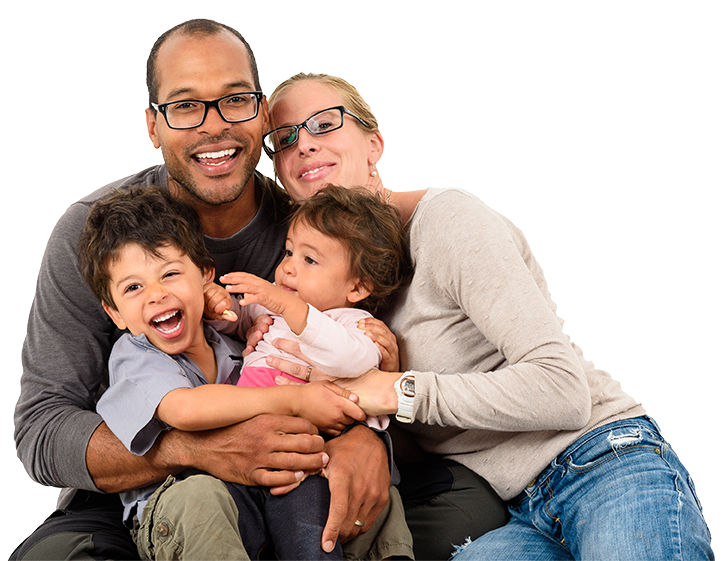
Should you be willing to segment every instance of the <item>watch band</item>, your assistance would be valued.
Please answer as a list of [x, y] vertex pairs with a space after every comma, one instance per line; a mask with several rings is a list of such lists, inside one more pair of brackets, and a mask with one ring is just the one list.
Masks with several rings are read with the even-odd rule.
[[405, 423], [411, 423], [413, 420], [413, 408], [415, 393], [415, 379], [413, 374], [405, 373], [393, 384], [396, 391], [398, 400], [398, 409], [395, 416], [398, 421]]

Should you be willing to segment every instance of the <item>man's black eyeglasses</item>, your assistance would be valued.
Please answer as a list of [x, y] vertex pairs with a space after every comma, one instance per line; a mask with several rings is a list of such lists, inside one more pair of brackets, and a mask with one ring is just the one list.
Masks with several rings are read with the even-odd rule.
[[202, 125], [207, 115], [209, 108], [215, 108], [223, 120], [229, 123], [238, 123], [254, 119], [258, 114], [259, 106], [263, 96], [262, 91], [251, 91], [231, 94], [211, 101], [195, 100], [188, 99], [159, 104], [151, 103], [152, 107], [163, 114], [169, 127], [173, 129], [192, 129]]

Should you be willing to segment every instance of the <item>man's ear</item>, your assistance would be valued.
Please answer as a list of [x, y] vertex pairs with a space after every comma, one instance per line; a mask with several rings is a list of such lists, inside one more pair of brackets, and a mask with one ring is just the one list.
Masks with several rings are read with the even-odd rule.
[[262, 119], [262, 134], [269, 132], [270, 126], [270, 116], [269, 112], [268, 103], [266, 96], [263, 96], [261, 102], [260, 111]]
[[363, 283], [361, 280], [357, 279], [354, 283], [351, 289], [347, 295], [347, 299], [350, 303], [354, 304], [368, 297], [371, 293], [371, 289], [367, 287], [367, 283]]
[[119, 312], [114, 308], [109, 305], [105, 302], [102, 302], [102, 306], [105, 311], [110, 317], [119, 329], [124, 330], [128, 327], [123, 320]]
[[157, 112], [150, 108], [145, 109], [146, 120], [149, 137], [153, 144], [153, 145], [157, 150], [160, 146], [160, 141], [158, 136], [157, 127]]

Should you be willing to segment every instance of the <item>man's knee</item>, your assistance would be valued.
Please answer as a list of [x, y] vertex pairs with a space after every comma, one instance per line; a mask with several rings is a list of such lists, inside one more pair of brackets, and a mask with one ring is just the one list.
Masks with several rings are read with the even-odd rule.
[[116, 506], [107, 506], [83, 508], [76, 508], [66, 511], [57, 511], [50, 517], [14, 551], [10, 558], [12, 560], [72, 559], [82, 560], [103, 558], [112, 559], [139, 559], [138, 553], [128, 530], [122, 523], [122, 508], [119, 501]]

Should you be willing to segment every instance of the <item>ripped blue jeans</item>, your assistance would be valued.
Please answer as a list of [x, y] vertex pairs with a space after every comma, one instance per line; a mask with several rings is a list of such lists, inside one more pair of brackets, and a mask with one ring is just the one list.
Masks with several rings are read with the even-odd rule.
[[585, 434], [560, 455], [521, 493], [509, 502], [510, 522], [503, 527], [488, 533], [461, 548], [454, 556], [454, 561], [497, 559], [548, 561], [569, 560], [632, 560], [713, 559], [709, 532], [689, 474], [670, 447], [660, 435], [657, 425], [646, 416], [606, 424]]

